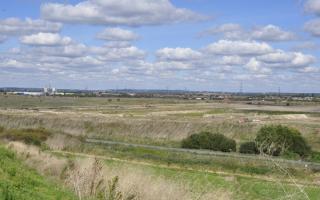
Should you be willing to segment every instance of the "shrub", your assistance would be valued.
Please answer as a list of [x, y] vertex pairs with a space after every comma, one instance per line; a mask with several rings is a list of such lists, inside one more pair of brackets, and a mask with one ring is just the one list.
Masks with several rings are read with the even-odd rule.
[[281, 155], [287, 152], [295, 153], [303, 157], [309, 155], [311, 151], [310, 147], [297, 129], [295, 129], [280, 125], [270, 125], [262, 127], [259, 131], [255, 141], [258, 148], [265, 153], [270, 155], [277, 156]]
[[258, 149], [255, 142], [244, 142], [246, 143], [242, 143], [240, 146], [239, 152], [241, 153], [248, 154], [259, 154], [259, 150]]
[[51, 134], [51, 133], [44, 129], [40, 128], [38, 129], [14, 129], [5, 131], [2, 135], [2, 138], [15, 141], [22, 141], [26, 143], [27, 144], [31, 144], [35, 145], [40, 146], [43, 141], [47, 140], [47, 139]]
[[182, 141], [182, 148], [201, 149], [207, 149], [216, 151], [229, 152], [236, 151], [236, 142], [232, 139], [230, 139], [221, 134], [215, 133], [215, 134], [208, 132], [202, 132], [198, 134], [193, 134], [191, 135], [187, 138]]

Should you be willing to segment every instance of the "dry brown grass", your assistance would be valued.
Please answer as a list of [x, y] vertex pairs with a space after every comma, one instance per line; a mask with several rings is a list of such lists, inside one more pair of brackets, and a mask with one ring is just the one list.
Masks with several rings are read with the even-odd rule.
[[[57, 107], [49, 109], [40, 107], [36, 110], [10, 109], [0, 109], [0, 126], [10, 129], [33, 128], [43, 127], [55, 133], [64, 133], [69, 135], [129, 141], [136, 142], [146, 142], [163, 143], [167, 142], [176, 143], [190, 135], [197, 132], [204, 131], [219, 132], [238, 141], [245, 141], [253, 139], [258, 129], [265, 124], [272, 124], [279, 123], [297, 128], [314, 148], [316, 150], [320, 149], [319, 137], [320, 125], [320, 118], [315, 115], [306, 114], [279, 114], [275, 115], [263, 113], [263, 109], [272, 113], [272, 111], [305, 112], [315, 111], [319, 107], [307, 106], [261, 106], [238, 104], [197, 103], [189, 104], [182, 103], [172, 104], [152, 104], [152, 106], [147, 106], [139, 101], [130, 102], [128, 105], [122, 103], [118, 105], [113, 105], [92, 107], [78, 106], [67, 107], [63, 109]], [[54, 141], [52, 141], [57, 148], [63, 148]], [[261, 111], [261, 113], [251, 112], [256, 109]]]
[[67, 148], [70, 149], [77, 148], [81, 145], [81, 141], [80, 141], [74, 137], [72, 137], [62, 134], [53, 134], [53, 136], [49, 137], [45, 142], [45, 143], [50, 149], [55, 150], [63, 150]]
[[34, 168], [41, 174], [53, 177], [58, 177], [62, 174], [61, 173], [67, 164], [67, 160], [66, 159], [58, 158], [50, 154], [42, 152], [38, 147], [27, 145], [23, 143], [19, 142], [10, 142], [7, 147], [15, 151], [19, 156], [20, 157], [25, 160], [26, 164], [31, 167]]

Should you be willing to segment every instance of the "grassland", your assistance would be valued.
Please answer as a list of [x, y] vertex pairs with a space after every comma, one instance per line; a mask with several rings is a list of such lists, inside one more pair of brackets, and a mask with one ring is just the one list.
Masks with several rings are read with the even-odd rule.
[[[320, 177], [319, 172], [305, 169], [298, 169], [294, 166], [284, 166], [267, 159], [261, 162], [186, 153], [181, 153], [117, 145], [101, 145], [84, 143], [85, 138], [92, 138], [141, 144], [148, 144], [166, 147], [179, 147], [181, 140], [191, 134], [203, 131], [218, 132], [236, 140], [238, 144], [253, 139], [259, 128], [267, 124], [281, 124], [296, 128], [302, 133], [315, 152], [309, 160], [314, 161], [320, 160], [319, 152], [320, 148], [320, 105], [313, 103], [293, 103], [289, 106], [276, 105], [249, 105], [244, 102], [196, 101], [168, 99], [148, 99], [120, 98], [122, 99], [59, 97], [0, 96], [0, 126], [3, 130], [2, 136], [6, 139], [18, 139], [25, 142], [29, 141], [30, 137], [26, 137], [28, 130], [42, 130], [46, 133], [46, 138], [42, 137], [41, 131], [31, 137], [32, 141], [37, 140], [36, 144], [54, 156], [74, 160], [97, 156], [104, 160], [105, 167], [112, 172], [108, 177], [119, 176], [123, 181], [121, 188], [125, 191], [130, 191], [126, 185], [135, 185], [142, 180], [152, 182], [156, 179], [149, 191], [153, 191], [152, 196], [161, 196], [158, 190], [164, 187], [167, 195], [163, 199], [174, 199], [180, 195], [186, 194], [185, 199], [197, 199], [197, 195], [204, 193], [210, 197], [228, 195], [223, 199], [306, 199], [306, 195], [311, 199], [320, 199], [319, 183]], [[150, 199], [150, 195], [143, 190], [147, 185], [140, 185], [139, 193], [146, 199]], [[139, 178], [131, 178], [133, 173], [128, 173], [126, 169], [140, 172]], [[50, 160], [51, 156], [47, 156], [45, 160]], [[52, 175], [44, 173], [48, 178]], [[187, 182], [187, 188], [182, 186]], [[172, 187], [177, 193], [173, 194]], [[38, 167], [31, 165], [32, 169]]]
[[104, 98], [45, 97], [28, 97], [10, 96], [6, 97], [0, 96], [0, 126], [7, 128], [37, 128], [42, 127], [52, 131], [73, 135], [88, 137], [147, 144], [155, 144], [167, 146], [178, 146], [180, 141], [184, 138], [193, 133], [201, 131], [206, 131], [219, 132], [233, 138], [239, 143], [250, 140], [255, 137], [257, 131], [262, 125], [279, 123], [299, 129], [315, 150], [320, 150], [320, 115], [319, 117], [320, 106], [315, 104], [309, 105], [285, 106], [265, 106], [249, 105], [242, 103], [227, 103], [165, 99], [123, 99], [110, 101]]

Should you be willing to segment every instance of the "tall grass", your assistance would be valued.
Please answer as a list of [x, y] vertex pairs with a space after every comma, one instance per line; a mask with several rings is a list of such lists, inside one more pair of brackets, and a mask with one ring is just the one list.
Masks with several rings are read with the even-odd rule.
[[22, 199], [27, 200], [39, 200], [43, 199], [52, 200], [71, 200], [76, 199], [74, 195], [69, 191], [60, 186], [57, 185], [54, 181], [48, 180], [41, 176], [33, 170], [28, 167], [22, 162], [21, 162], [15, 154], [2, 146], [0, 146], [0, 199], [7, 200], [18, 200]]
[[28, 165], [36, 169], [42, 174], [52, 177], [59, 177], [60, 181], [64, 182], [67, 187], [73, 189], [78, 198], [82, 199], [94, 196], [97, 197], [97, 195], [102, 188], [107, 188], [105, 195], [107, 195], [111, 188], [108, 189], [108, 183], [115, 177], [119, 177], [118, 188], [116, 191], [121, 192], [121, 196], [125, 199], [133, 196], [137, 199], [148, 200], [184, 199], [188, 200], [194, 199], [195, 194], [199, 200], [215, 199], [220, 200], [230, 199], [231, 195], [230, 192], [218, 190], [208, 191], [201, 193], [194, 193], [192, 188], [182, 182], [174, 182], [161, 177], [155, 177], [141, 169], [133, 167], [128, 168], [126, 167], [105, 165], [100, 161], [94, 158], [78, 158], [69, 160], [65, 158], [58, 158], [47, 153], [41, 152], [39, 148], [30, 146], [17, 142], [10, 142], [9, 147], [17, 152], [21, 157], [25, 159]]

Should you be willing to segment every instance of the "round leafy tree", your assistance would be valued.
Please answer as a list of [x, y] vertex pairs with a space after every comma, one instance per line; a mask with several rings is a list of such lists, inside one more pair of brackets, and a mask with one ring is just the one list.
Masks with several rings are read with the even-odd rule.
[[287, 152], [295, 153], [303, 157], [309, 155], [311, 151], [310, 147], [302, 136], [300, 132], [296, 129], [280, 125], [269, 125], [262, 127], [259, 131], [255, 141], [259, 150], [269, 155], [278, 156]]

